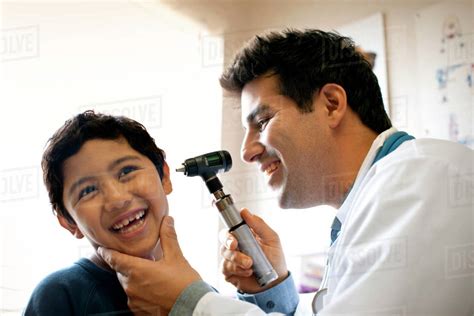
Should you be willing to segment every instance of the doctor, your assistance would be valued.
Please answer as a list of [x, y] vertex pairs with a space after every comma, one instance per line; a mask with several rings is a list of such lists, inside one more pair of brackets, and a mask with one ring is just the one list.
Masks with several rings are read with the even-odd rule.
[[291, 274], [287, 269], [282, 248], [277, 234], [260, 218], [244, 209], [242, 216], [258, 236], [264, 250], [280, 278], [262, 290], [251, 275], [251, 259], [238, 251], [236, 240], [230, 235], [222, 248], [224, 276], [239, 289], [239, 301], [220, 296], [198, 276], [185, 260], [179, 248], [173, 226], [165, 218], [161, 233], [164, 259], [155, 262], [127, 256], [111, 250], [101, 249], [104, 259], [116, 270], [128, 296], [130, 305], [140, 310], [148, 310], [159, 305], [169, 309], [173, 315], [263, 315], [267, 313], [335, 315], [471, 315], [474, 311], [474, 225], [472, 200], [473, 178], [473, 152], [461, 145], [445, 141], [414, 138], [393, 128], [384, 108], [378, 82], [369, 65], [355, 49], [351, 40], [336, 34], [315, 30], [288, 30], [256, 37], [237, 54], [234, 61], [221, 78], [221, 84], [226, 90], [235, 92], [241, 97], [243, 125], [246, 131], [242, 146], [242, 158], [249, 163], [256, 163], [268, 178], [268, 185], [277, 192], [281, 208], [305, 208], [326, 204], [339, 208], [328, 239], [331, 243], [322, 289], [315, 295], [298, 296]]

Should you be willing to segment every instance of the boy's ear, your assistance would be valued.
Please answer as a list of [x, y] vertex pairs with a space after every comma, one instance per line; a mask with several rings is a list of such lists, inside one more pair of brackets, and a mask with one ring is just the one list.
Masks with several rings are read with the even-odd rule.
[[161, 181], [165, 194], [169, 195], [172, 191], [172, 184], [170, 178], [170, 173], [168, 164], [164, 160], [163, 167], [163, 176]]
[[59, 215], [57, 215], [57, 218], [61, 226], [71, 232], [72, 235], [79, 239], [83, 238], [84, 236], [80, 230], [75, 223], [72, 223], [67, 219], [63, 216]]
[[344, 117], [348, 107], [347, 100], [347, 96], [344, 88], [337, 84], [329, 83], [323, 86], [320, 91], [320, 94], [323, 99], [325, 106], [329, 124], [331, 128], [336, 128], [341, 122]]

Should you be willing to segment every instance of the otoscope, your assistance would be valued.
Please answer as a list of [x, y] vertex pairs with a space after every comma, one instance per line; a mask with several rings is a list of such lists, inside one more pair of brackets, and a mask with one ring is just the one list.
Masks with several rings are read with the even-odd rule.
[[266, 257], [253, 235], [248, 226], [242, 218], [234, 205], [233, 199], [229, 194], [225, 194], [223, 190], [223, 186], [216, 175], [220, 171], [226, 172], [230, 170], [232, 165], [232, 160], [230, 154], [226, 151], [216, 151], [185, 160], [181, 168], [176, 169], [177, 172], [183, 172], [187, 177], [201, 176], [210, 192], [214, 197], [214, 202], [223, 220], [230, 232], [235, 236], [238, 241], [238, 245], [241, 251], [253, 259], [252, 269], [259, 285], [263, 287], [267, 284], [277, 279], [277, 274]]

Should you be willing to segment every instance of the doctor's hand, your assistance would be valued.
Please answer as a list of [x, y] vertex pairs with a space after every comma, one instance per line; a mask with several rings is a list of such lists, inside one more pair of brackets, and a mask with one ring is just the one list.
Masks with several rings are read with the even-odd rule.
[[98, 252], [108, 265], [117, 272], [118, 278], [128, 297], [128, 304], [131, 310], [141, 315], [163, 315], [163, 311], [170, 310], [174, 304], [181, 292], [192, 283], [202, 279], [199, 275], [189, 264], [182, 254], [174, 227], [174, 222], [172, 217], [166, 216], [163, 219], [160, 230], [160, 237], [163, 254], [162, 260], [154, 261], [128, 255], [112, 250], [99, 247]]
[[263, 287], [258, 284], [251, 268], [253, 263], [251, 258], [238, 250], [238, 244], [237, 240], [231, 233], [227, 233], [221, 242], [221, 254], [223, 258], [221, 265], [222, 271], [227, 281], [235, 286], [239, 291], [251, 294], [263, 291], [278, 284], [288, 276], [288, 272], [282, 248], [279, 237], [276, 232], [271, 229], [260, 217], [252, 214], [246, 209], [242, 209], [241, 215], [254, 234], [263, 251], [278, 275], [278, 279]]

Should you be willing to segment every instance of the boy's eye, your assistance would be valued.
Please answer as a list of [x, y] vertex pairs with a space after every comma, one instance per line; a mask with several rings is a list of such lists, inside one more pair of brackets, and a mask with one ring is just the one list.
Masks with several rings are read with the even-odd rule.
[[120, 171], [119, 178], [120, 178], [127, 175], [132, 172], [136, 170], [137, 170], [137, 168], [133, 166], [127, 166], [123, 168]]
[[90, 185], [80, 190], [79, 195], [79, 199], [80, 199], [89, 194], [93, 192], [97, 189], [95, 185]]

